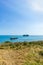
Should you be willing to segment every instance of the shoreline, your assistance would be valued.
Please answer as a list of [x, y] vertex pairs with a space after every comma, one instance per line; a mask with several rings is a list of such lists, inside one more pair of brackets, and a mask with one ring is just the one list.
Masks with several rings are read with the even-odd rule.
[[26, 47], [30, 46], [34, 45], [32, 46], [37, 45], [43, 46], [43, 41], [37, 41], [25, 42], [27, 41], [21, 42], [14, 42], [6, 41], [2, 43], [0, 43], [0, 48], [3, 47], [9, 47], [7, 46], [14, 48], [17, 46], [17, 47], [21, 46], [25, 46], [23, 47], [28, 46]]

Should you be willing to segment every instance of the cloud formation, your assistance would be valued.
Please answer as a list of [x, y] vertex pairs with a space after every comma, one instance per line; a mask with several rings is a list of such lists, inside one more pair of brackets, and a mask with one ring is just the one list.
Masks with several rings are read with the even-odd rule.
[[43, 0], [30, 0], [30, 5], [32, 9], [33, 10], [39, 12], [43, 12]]

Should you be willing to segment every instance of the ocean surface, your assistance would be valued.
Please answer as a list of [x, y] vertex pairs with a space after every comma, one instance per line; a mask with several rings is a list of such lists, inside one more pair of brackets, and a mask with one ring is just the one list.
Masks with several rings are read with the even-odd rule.
[[[28, 36], [16, 35], [0, 35], [0, 43], [7, 41], [14, 42], [21, 42], [28, 41], [26, 42], [35, 41], [43, 41], [43, 36], [42, 35], [38, 36], [40, 35], [32, 35]], [[12, 38], [17, 38], [19, 39], [11, 40], [9, 39]]]

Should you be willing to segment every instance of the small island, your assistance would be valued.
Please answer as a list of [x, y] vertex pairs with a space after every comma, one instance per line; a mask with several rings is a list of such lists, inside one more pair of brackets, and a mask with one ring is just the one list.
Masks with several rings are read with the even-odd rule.
[[28, 34], [24, 34], [23, 37], [25, 37], [30, 36]]

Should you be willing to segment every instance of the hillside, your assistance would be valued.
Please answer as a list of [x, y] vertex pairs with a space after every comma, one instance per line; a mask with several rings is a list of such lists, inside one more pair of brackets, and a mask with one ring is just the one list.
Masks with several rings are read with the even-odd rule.
[[35, 42], [21, 42], [15, 43], [7, 42], [0, 44], [0, 65], [43, 65], [43, 41], [39, 41]]

